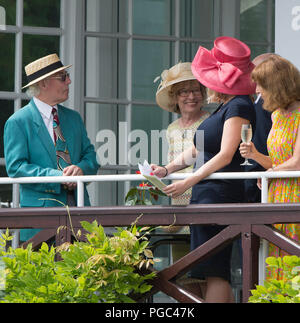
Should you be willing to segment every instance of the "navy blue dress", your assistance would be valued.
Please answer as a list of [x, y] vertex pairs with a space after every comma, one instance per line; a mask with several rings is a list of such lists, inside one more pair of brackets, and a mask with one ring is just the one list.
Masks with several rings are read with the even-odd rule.
[[[249, 96], [236, 96], [226, 104], [220, 105], [216, 111], [207, 119], [201, 123], [198, 130], [204, 130], [204, 164], [220, 152], [224, 122], [233, 117], [240, 117], [249, 120], [255, 130], [255, 110], [252, 102]], [[243, 180], [227, 180], [204, 180], [193, 186], [190, 204], [239, 203], [244, 202], [244, 184]], [[230, 267], [232, 244], [220, 251], [192, 268], [191, 273], [191, 277], [203, 279], [207, 277], [220, 277], [230, 282]], [[204, 243], [225, 228], [224, 226], [214, 225], [196, 225], [190, 227], [191, 235], [191, 251]], [[230, 164], [219, 170], [218, 172], [237, 172], [244, 171], [244, 166], [239, 166], [244, 160], [237, 149]], [[197, 136], [195, 136], [194, 143], [198, 150], [201, 148], [197, 146]]]
[[[271, 112], [267, 111], [263, 108], [263, 101], [261, 98], [254, 106], [256, 113], [256, 128], [253, 137], [252, 141], [259, 152], [265, 155], [268, 155], [267, 144], [267, 138], [272, 126]], [[257, 179], [246, 179], [244, 183], [245, 185], [245, 202], [250, 203], [257, 203], [261, 202], [261, 192], [257, 185]], [[250, 160], [251, 166], [245, 166], [245, 171], [249, 172], [254, 171], [266, 171], [263, 167], [254, 160]]]

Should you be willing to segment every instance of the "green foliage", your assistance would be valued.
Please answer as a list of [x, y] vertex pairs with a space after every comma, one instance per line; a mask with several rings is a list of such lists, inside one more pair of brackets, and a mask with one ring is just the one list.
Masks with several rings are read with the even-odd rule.
[[[130, 296], [133, 293], [145, 293], [153, 287], [146, 282], [155, 276], [154, 272], [143, 276], [136, 270], [153, 264], [153, 256], [151, 250], [147, 249], [149, 243], [145, 236], [148, 232], [146, 228], [138, 229], [134, 223], [127, 231], [119, 227], [116, 233], [110, 237], [106, 236], [103, 227], [96, 222], [90, 223], [84, 221], [80, 223], [87, 232], [87, 242], [76, 241], [72, 244], [66, 243], [56, 248], [50, 247], [44, 242], [39, 251], [34, 251], [30, 243], [26, 249], [20, 248], [15, 249], [9, 248], [5, 252], [5, 242], [10, 237], [6, 236], [0, 241], [0, 259], [4, 265], [4, 272], [5, 294], [0, 302], [5, 303], [94, 303], [102, 302], [110, 303], [135, 302]], [[55, 261], [59, 255], [61, 260]]]
[[249, 303], [300, 303], [300, 257], [294, 256], [285, 256], [281, 258], [270, 257], [266, 259], [266, 263], [271, 267], [282, 270], [283, 274], [283, 278], [279, 280], [275, 279], [271, 279], [264, 282], [264, 286], [256, 286], [256, 289], [251, 291], [252, 295], [249, 299]]
[[155, 187], [146, 183], [143, 182], [136, 187], [132, 187], [128, 192], [125, 198], [125, 205], [129, 206], [140, 205], [152, 205], [157, 201], [159, 196], [165, 196], [167, 195]]

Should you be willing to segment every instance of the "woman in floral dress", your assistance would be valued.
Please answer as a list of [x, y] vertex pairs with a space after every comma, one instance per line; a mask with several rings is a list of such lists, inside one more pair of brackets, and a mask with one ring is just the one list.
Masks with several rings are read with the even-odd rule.
[[[164, 70], [161, 76], [161, 81], [156, 94], [156, 100], [158, 105], [165, 110], [178, 114], [178, 118], [169, 125], [167, 129], [166, 136], [168, 144], [168, 162], [172, 162], [185, 150], [189, 148], [193, 145], [193, 140], [196, 132], [200, 124], [210, 115], [207, 111], [203, 110], [203, 106], [206, 99], [206, 87], [197, 81], [191, 70], [191, 62], [181, 62], [171, 67], [169, 70]], [[175, 262], [190, 251], [189, 244], [171, 245], [173, 262]], [[192, 190], [191, 188], [179, 197], [171, 200], [171, 205], [189, 205], [191, 196]], [[189, 226], [170, 226], [164, 228], [164, 231], [172, 233], [190, 234]], [[190, 290], [192, 285], [199, 281], [188, 279], [186, 274], [181, 281], [182, 284], [189, 285]], [[179, 171], [183, 173], [193, 173], [193, 164], [191, 166]], [[198, 294], [201, 287], [197, 285], [191, 292]]]
[[[292, 63], [285, 59], [276, 55], [272, 55], [271, 57], [256, 67], [252, 73], [252, 78], [257, 84], [257, 93], [260, 93], [264, 101], [264, 108], [269, 111], [272, 111], [272, 127], [267, 141], [269, 156], [265, 156], [257, 151], [253, 143], [248, 144], [242, 143], [240, 146], [241, 155], [246, 158], [250, 158], [256, 161], [269, 171], [287, 171], [300, 170], [300, 73]], [[300, 203], [300, 178], [275, 178], [269, 180], [268, 203]], [[295, 224], [279, 224], [273, 225], [290, 238], [300, 242], [300, 223]], [[269, 252], [269, 256], [282, 257], [287, 253], [270, 243]], [[270, 267], [266, 277], [278, 279], [282, 278], [282, 273]]]
[[[161, 77], [161, 81], [156, 94], [156, 100], [158, 105], [165, 110], [178, 114], [178, 118], [169, 125], [167, 129], [166, 136], [168, 144], [168, 162], [172, 162], [185, 150], [189, 148], [193, 145], [194, 136], [199, 125], [210, 115], [207, 111], [203, 110], [203, 106], [206, 99], [206, 87], [197, 81], [191, 70], [191, 62], [185, 62], [176, 64], [168, 70], [163, 71]], [[172, 199], [172, 205], [188, 205], [191, 197], [191, 188], [175, 199]], [[184, 173], [193, 173], [193, 165], [178, 172]]]

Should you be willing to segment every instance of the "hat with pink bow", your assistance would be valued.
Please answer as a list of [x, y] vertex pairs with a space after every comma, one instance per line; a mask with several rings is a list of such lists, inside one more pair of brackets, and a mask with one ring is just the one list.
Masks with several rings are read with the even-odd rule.
[[193, 73], [198, 80], [207, 87], [215, 91], [226, 94], [235, 95], [245, 95], [254, 94], [256, 85], [251, 81], [251, 73], [255, 66], [250, 60], [251, 52], [248, 46], [239, 40], [231, 37], [222, 36], [215, 39], [214, 46], [210, 51], [205, 48], [200, 46], [193, 60], [191, 68]]

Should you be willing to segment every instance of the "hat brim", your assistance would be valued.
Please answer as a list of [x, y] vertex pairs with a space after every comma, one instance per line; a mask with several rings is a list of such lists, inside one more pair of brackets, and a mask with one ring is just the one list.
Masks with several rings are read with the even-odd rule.
[[167, 111], [175, 113], [175, 105], [174, 107], [170, 106], [170, 102], [169, 91], [171, 86], [178, 83], [191, 80], [195, 80], [197, 81], [196, 77], [191, 75], [192, 76], [185, 76], [181, 78], [179, 78], [173, 81], [169, 82], [167, 86], [161, 88], [156, 94], [156, 102], [158, 105], [158, 106]]
[[32, 85], [33, 85], [46, 78], [52, 75], [68, 68], [72, 66], [73, 65], [66, 65], [68, 66], [64, 66], [50, 72], [32, 81], [23, 87], [21, 88], [24, 89], [31, 86]]

